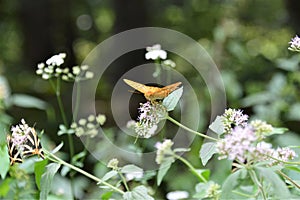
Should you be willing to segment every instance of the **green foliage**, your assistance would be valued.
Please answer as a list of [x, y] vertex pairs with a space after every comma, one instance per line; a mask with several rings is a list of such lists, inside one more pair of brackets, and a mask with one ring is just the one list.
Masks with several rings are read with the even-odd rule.
[[201, 147], [199, 154], [201, 160], [203, 165], [205, 166], [207, 163], [212, 157], [216, 152], [216, 143], [214, 142], [206, 142], [208, 143], [204, 143]]
[[41, 189], [40, 196], [39, 198], [43, 200], [46, 199], [47, 199], [47, 197], [52, 185], [52, 181], [54, 176], [57, 172], [60, 167], [60, 164], [55, 163], [51, 163], [46, 166], [46, 170], [43, 174], [41, 178], [41, 182], [40, 187]]
[[168, 157], [170, 158], [165, 158], [164, 160], [159, 167], [159, 169], [157, 175], [157, 185], [159, 186], [161, 183], [163, 179], [163, 178], [166, 174], [170, 168], [173, 162], [175, 161], [173, 157]]
[[180, 88], [174, 91], [169, 95], [165, 98], [164, 99], [162, 104], [166, 107], [167, 111], [171, 111], [174, 110], [174, 109], [179, 101], [183, 93], [183, 87], [180, 87]]
[[7, 146], [6, 144], [2, 144], [1, 146], [0, 144], [0, 155], [1, 159], [0, 166], [0, 174], [2, 179], [4, 179], [5, 178], [7, 173], [9, 169], [10, 162]]
[[149, 196], [147, 188], [143, 186], [139, 186], [135, 188], [130, 192], [126, 192], [123, 196], [123, 199], [126, 200], [138, 200], [142, 199], [147, 200], [153, 200], [155, 199], [150, 196]]

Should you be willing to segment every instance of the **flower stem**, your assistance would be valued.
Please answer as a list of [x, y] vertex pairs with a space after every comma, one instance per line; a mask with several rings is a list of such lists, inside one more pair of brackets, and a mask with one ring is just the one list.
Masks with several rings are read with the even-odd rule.
[[99, 178], [77, 167], [68, 163], [51, 153], [43, 149], [46, 154], [47, 154], [49, 159], [53, 161], [68, 167], [74, 170], [97, 182], [109, 187], [119, 193], [123, 195], [125, 192], [114, 186], [104, 181], [103, 181]]
[[187, 160], [180, 156], [174, 153], [173, 156], [185, 164], [191, 171], [194, 175], [198, 177], [199, 180], [205, 183], [208, 181], [202, 176], [203, 175], [197, 172], [197, 171]]
[[255, 170], [250, 169], [249, 171], [248, 169], [251, 178], [254, 183], [258, 186], [259, 190], [260, 190], [264, 200], [267, 200], [265, 192], [262, 185], [259, 181], [255, 172], [253, 171]]
[[291, 182], [293, 185], [294, 183], [294, 187], [295, 186], [299, 189], [300, 189], [300, 185], [298, 184], [294, 181], [288, 176], [281, 171], [280, 170], [276, 170], [276, 172], [280, 174], [282, 176], [287, 180]]
[[130, 190], [128, 186], [125, 178], [122, 173], [118, 171], [119, 176], [120, 176], [125, 187], [127, 191], [131, 191]]
[[199, 136], [202, 137], [215, 141], [219, 141], [215, 138], [211, 137], [199, 132], [193, 130], [185, 126], [179, 122], [169, 116], [167, 116], [167, 119], [173, 123], [186, 130]]

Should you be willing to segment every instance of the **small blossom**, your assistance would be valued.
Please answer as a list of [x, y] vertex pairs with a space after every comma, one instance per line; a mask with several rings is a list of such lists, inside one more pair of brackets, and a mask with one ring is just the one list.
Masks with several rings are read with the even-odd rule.
[[146, 48], [147, 52], [145, 55], [145, 57], [148, 61], [150, 59], [152, 60], [163, 59], [163, 60], [167, 58], [167, 52], [161, 49], [161, 45], [159, 44], [157, 44]]
[[173, 61], [169, 59], [165, 60], [162, 62], [163, 67], [164, 66], [174, 68], [176, 67], [176, 63]]
[[185, 191], [173, 191], [168, 193], [167, 192], [166, 198], [169, 200], [174, 200], [187, 199], [189, 197], [189, 193]]
[[238, 110], [229, 108], [228, 110], [227, 108], [222, 116], [222, 120], [224, 127], [224, 129], [225, 133], [229, 133], [231, 132], [233, 127], [239, 126], [244, 127], [247, 125], [248, 117], [248, 115], [242, 113], [242, 110]]
[[297, 52], [300, 52], [300, 39], [297, 35], [293, 38], [292, 38], [290, 42], [289, 41], [290, 47], [288, 47], [289, 50]]
[[159, 142], [155, 144], [155, 146], [157, 149], [156, 158], [156, 162], [157, 164], [161, 164], [163, 161], [166, 155], [168, 155], [172, 153], [173, 152], [171, 148], [172, 147], [174, 143], [169, 139], [167, 139], [162, 143]]
[[127, 122], [126, 127], [129, 129], [134, 129], [137, 122], [135, 120], [131, 120]]
[[53, 56], [46, 61], [46, 64], [49, 65], [59, 66], [63, 64], [64, 62], [65, 56], [66, 58], [66, 53], [60, 53], [58, 54]]
[[206, 192], [206, 196], [204, 197], [209, 198], [218, 199], [218, 197], [221, 192], [220, 185], [216, 183], [211, 183], [209, 187]]
[[118, 159], [114, 158], [112, 159], [108, 162], [107, 167], [113, 169], [114, 170], [118, 170], [119, 167], [118, 166], [119, 162]]
[[97, 115], [96, 119], [97, 123], [100, 123], [98, 124], [103, 125], [104, 124], [106, 120], [106, 116], [102, 114], [98, 114], [100, 115]]
[[[273, 157], [284, 162], [294, 159], [294, 158], [298, 156], [297, 155], [293, 150], [287, 147], [282, 148], [280, 147], [276, 149], [273, 153], [272, 157]], [[273, 160], [273, 164], [275, 164], [279, 162], [275, 160], [274, 162]]]

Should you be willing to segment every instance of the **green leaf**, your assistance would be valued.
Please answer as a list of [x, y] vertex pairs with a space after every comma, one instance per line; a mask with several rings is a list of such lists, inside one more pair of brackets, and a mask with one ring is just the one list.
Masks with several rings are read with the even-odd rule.
[[6, 196], [11, 189], [10, 186], [10, 184], [12, 180], [11, 178], [7, 178], [1, 182], [0, 183], [0, 197], [6, 197]]
[[41, 177], [42, 179], [42, 174], [44, 173], [46, 165], [47, 165], [48, 161], [49, 160], [45, 159], [44, 160], [37, 162], [35, 162], [34, 169], [35, 177], [35, 181], [37, 186], [40, 191], [41, 188], [40, 187]]
[[159, 170], [157, 176], [157, 185], [159, 186], [161, 183], [163, 179], [163, 178], [171, 166], [174, 161], [175, 161], [173, 157], [168, 157], [170, 158], [165, 158], [163, 162], [161, 164], [159, 168]]
[[42, 176], [41, 181], [40, 188], [41, 186], [40, 199], [42, 200], [46, 200], [49, 192], [51, 188], [53, 178], [56, 173], [60, 167], [60, 164], [55, 163], [51, 163], [46, 166], [46, 170]]
[[101, 200], [107, 200], [111, 199], [111, 197], [113, 193], [113, 191], [109, 191], [104, 193], [101, 195]]
[[196, 172], [201, 175], [207, 180], [209, 179], [210, 175], [210, 170], [208, 169], [196, 169]]
[[292, 196], [291, 195], [284, 181], [271, 169], [263, 167], [255, 167], [255, 171], [256, 171], [259, 177], [258, 178], [268, 183], [263, 184], [266, 185], [269, 189], [270, 187], [270, 191], [268, 191], [268, 194], [273, 194], [273, 197], [275, 197], [279, 199], [288, 199]]
[[128, 164], [130, 165], [126, 165], [121, 168], [121, 173], [143, 173], [143, 169], [132, 164]]
[[175, 108], [183, 93], [183, 87], [180, 87], [180, 88], [174, 91], [169, 95], [165, 98], [164, 99], [162, 104], [166, 107], [167, 111], [171, 111]]
[[64, 134], [71, 134], [75, 133], [74, 129], [68, 129], [65, 125], [61, 124], [59, 126], [59, 131], [57, 133], [58, 136], [60, 136]]
[[57, 152], [62, 148], [64, 143], [62, 142], [50, 152], [53, 154], [55, 154]]
[[144, 186], [139, 186], [135, 187], [131, 192], [125, 192], [124, 196], [123, 194], [123, 199], [126, 200], [154, 200], [154, 198], [149, 195], [146, 187]]
[[[115, 176], [119, 173], [118, 172], [114, 170], [110, 170], [112, 171], [107, 172], [102, 178], [101, 180], [104, 181], [106, 181]], [[100, 183], [101, 185], [101, 182]]]
[[46, 110], [48, 105], [47, 102], [44, 101], [35, 97], [29, 95], [23, 94], [13, 94], [11, 97], [11, 102], [12, 104], [20, 107], [29, 108], [36, 108], [42, 110]]
[[287, 131], [289, 130], [286, 128], [273, 128], [273, 131], [268, 135], [278, 134], [282, 134], [286, 132]]
[[214, 142], [206, 142], [208, 143], [204, 143], [201, 148], [199, 154], [201, 160], [203, 165], [205, 166], [207, 163], [211, 158], [217, 151], [216, 150], [216, 143]]
[[240, 169], [227, 177], [227, 178], [224, 182], [222, 188], [221, 199], [238, 199], [243, 197], [241, 196], [239, 196], [233, 195], [233, 190], [237, 188], [240, 184], [242, 180], [243, 179], [244, 179], [247, 173], [246, 169]]
[[10, 161], [8, 151], [8, 149], [6, 144], [2, 144], [0, 147], [0, 156], [1, 160], [0, 165], [0, 174], [2, 179], [4, 179], [5, 178], [10, 166]]
[[81, 160], [80, 159], [86, 156], [86, 151], [81, 151], [83, 152], [79, 152], [79, 153], [74, 155], [72, 158], [71, 163], [79, 167], [83, 167], [83, 164]]
[[217, 116], [215, 120], [210, 124], [209, 129], [216, 133], [216, 134], [221, 135], [224, 133], [224, 126], [222, 121], [222, 117], [221, 116]]

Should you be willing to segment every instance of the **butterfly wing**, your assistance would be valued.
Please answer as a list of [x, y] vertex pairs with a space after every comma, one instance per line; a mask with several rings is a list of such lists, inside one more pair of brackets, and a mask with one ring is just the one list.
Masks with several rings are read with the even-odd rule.
[[150, 87], [143, 84], [133, 81], [127, 79], [123, 79], [126, 84], [128, 84], [128, 85], [142, 93], [146, 93], [147, 92], [147, 88]]

